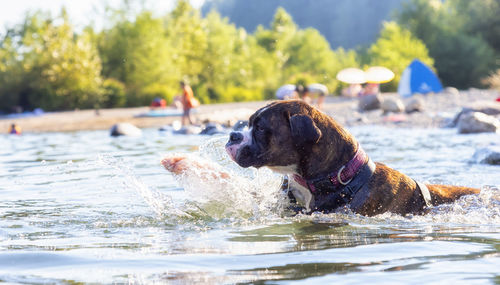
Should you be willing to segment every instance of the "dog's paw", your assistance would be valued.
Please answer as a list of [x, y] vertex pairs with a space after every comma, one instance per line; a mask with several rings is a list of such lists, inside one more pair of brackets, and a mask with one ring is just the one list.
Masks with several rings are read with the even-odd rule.
[[189, 165], [189, 162], [187, 156], [179, 155], [171, 155], [173, 156], [168, 156], [162, 159], [161, 163], [165, 168], [167, 170], [175, 174], [180, 174], [188, 169]]
[[229, 178], [229, 174], [217, 164], [215, 162], [206, 160], [199, 157], [195, 157], [186, 155], [178, 154], [170, 154], [163, 158], [161, 162], [165, 169], [170, 172], [177, 175], [184, 174], [192, 174], [198, 177], [218, 179], [221, 178]]

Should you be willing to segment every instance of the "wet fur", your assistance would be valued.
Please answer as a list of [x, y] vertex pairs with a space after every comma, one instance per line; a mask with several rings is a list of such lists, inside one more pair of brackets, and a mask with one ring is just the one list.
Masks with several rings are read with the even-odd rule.
[[[345, 164], [354, 156], [357, 149], [357, 142], [352, 135], [332, 118], [311, 106], [298, 100], [278, 101], [259, 110], [250, 118], [249, 125], [254, 128], [266, 126], [269, 131], [268, 136], [261, 136], [265, 141], [266, 149], [262, 149], [258, 156], [243, 159], [254, 160], [252, 165], [257, 167], [266, 166], [282, 169], [283, 166], [295, 165], [294, 172], [307, 179], [313, 178], [330, 173]], [[424, 203], [420, 193], [417, 189], [416, 184], [410, 177], [381, 163], [376, 163], [376, 169], [369, 181], [366, 193], [359, 193], [354, 197], [349, 206], [354, 211], [360, 214], [369, 216], [387, 212], [391, 212], [401, 214], [418, 213], [422, 211]], [[452, 202], [464, 195], [479, 193], [479, 189], [465, 187], [442, 185], [427, 185], [431, 195], [433, 205]]]

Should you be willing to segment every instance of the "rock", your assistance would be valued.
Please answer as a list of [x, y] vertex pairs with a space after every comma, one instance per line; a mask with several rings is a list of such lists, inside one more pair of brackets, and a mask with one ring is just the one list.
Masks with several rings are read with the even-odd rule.
[[463, 134], [468, 133], [494, 132], [500, 129], [500, 121], [494, 117], [485, 114], [480, 112], [467, 112], [469, 113], [462, 114], [459, 119], [457, 124], [458, 128], [458, 132]]
[[460, 119], [462, 115], [472, 112], [479, 112], [484, 113], [488, 115], [500, 115], [500, 104], [496, 102], [484, 101], [479, 101], [481, 102], [476, 102], [471, 105], [472, 106], [462, 108], [462, 109], [455, 117], [449, 125], [449, 127], [455, 127]]
[[240, 120], [238, 121], [234, 124], [232, 129], [235, 131], [241, 131], [247, 127], [248, 127], [248, 121]]
[[494, 165], [500, 165], [500, 146], [489, 146], [491, 147], [487, 147], [476, 150], [476, 151], [473, 156], [472, 160], [477, 163], [487, 164]]
[[375, 94], [377, 95], [368, 95], [359, 97], [358, 108], [361, 110], [365, 111], [379, 109], [383, 100], [382, 96], [379, 94]]
[[412, 97], [408, 102], [405, 108], [405, 111], [406, 113], [421, 112], [424, 110], [425, 103], [423, 99], [421, 97], [417, 97], [413, 96]]
[[446, 93], [454, 95], [459, 95], [459, 93], [460, 93], [458, 89], [454, 87], [446, 87], [443, 92], [444, 93]]
[[190, 126], [184, 126], [179, 129], [173, 131], [172, 133], [174, 134], [189, 135], [196, 134], [200, 134], [202, 130], [201, 127], [192, 125], [188, 125]]
[[221, 125], [216, 123], [207, 123], [204, 127], [199, 134], [202, 135], [209, 135], [222, 134], [226, 133], [226, 132], [225, 128]]
[[405, 109], [404, 103], [398, 98], [390, 97], [386, 97], [388, 98], [384, 98], [383, 102], [381, 103], [381, 107], [384, 112], [386, 113], [390, 112], [397, 113], [403, 112]]
[[138, 128], [132, 124], [128, 123], [117, 123], [111, 127], [110, 134], [112, 136], [140, 136], [142, 135], [142, 131]]

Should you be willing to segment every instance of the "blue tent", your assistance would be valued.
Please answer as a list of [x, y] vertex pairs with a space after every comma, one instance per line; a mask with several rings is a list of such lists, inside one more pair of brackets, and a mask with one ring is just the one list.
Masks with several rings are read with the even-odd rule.
[[434, 72], [426, 65], [419, 60], [415, 58], [411, 63], [403, 72], [399, 84], [398, 89], [398, 93], [403, 97], [409, 97], [415, 93], [419, 93], [424, 94], [431, 92], [440, 92], [443, 88], [438, 78]]

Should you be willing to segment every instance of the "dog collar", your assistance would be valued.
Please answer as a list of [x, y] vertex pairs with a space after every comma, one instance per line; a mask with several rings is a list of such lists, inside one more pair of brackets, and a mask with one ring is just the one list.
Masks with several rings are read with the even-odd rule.
[[369, 158], [358, 143], [358, 149], [356, 153], [352, 159], [344, 165], [337, 170], [329, 174], [324, 177], [306, 180], [302, 176], [295, 174], [293, 176], [294, 180], [298, 183], [304, 187], [309, 189], [313, 193], [315, 193], [326, 187], [327, 188], [338, 188], [345, 185], [349, 184], [356, 175], [364, 165], [368, 162]]

